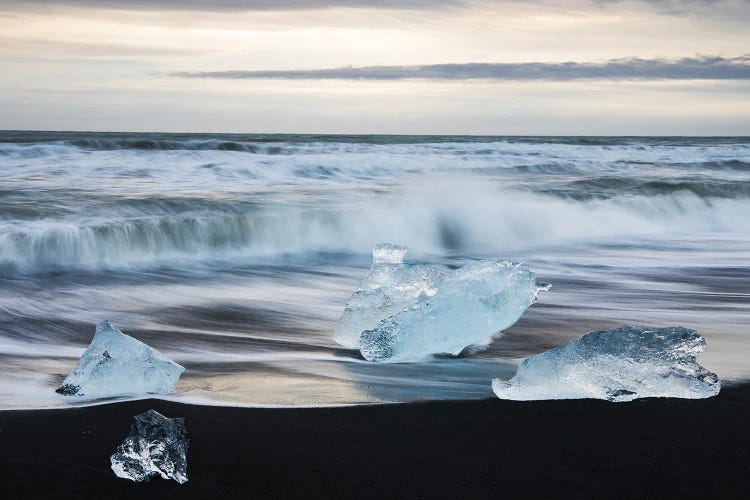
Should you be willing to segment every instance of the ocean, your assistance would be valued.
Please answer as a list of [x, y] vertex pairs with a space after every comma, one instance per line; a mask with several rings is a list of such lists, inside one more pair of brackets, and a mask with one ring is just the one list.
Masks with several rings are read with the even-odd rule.
[[[490, 379], [511, 377], [519, 360], [590, 332], [623, 325], [682, 326], [701, 331], [708, 343], [700, 363], [729, 381], [746, 379], [750, 367], [750, 138], [398, 136], [114, 133], [2, 131], [0, 139], [0, 409], [55, 407], [73, 404], [53, 392], [90, 342], [96, 323], [107, 320], [187, 367], [171, 399], [193, 403], [270, 406], [306, 406], [492, 397]], [[496, 258], [525, 262], [550, 287], [516, 324], [483, 349], [469, 349], [456, 358], [442, 356], [417, 364], [374, 364], [332, 342], [333, 330], [347, 300], [369, 269], [372, 247], [380, 241], [409, 246], [408, 260], [458, 266], [477, 259]]]

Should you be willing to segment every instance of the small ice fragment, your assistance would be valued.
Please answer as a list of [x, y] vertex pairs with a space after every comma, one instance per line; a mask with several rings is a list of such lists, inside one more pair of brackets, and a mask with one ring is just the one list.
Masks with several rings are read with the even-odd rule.
[[435, 294], [440, 284], [450, 271], [445, 266], [403, 263], [407, 248], [382, 242], [373, 248], [373, 262], [370, 272], [347, 302], [344, 312], [335, 330], [334, 339], [337, 343], [347, 348], [354, 349], [359, 347], [360, 336], [363, 331], [372, 329], [382, 320], [427, 299]]
[[404, 262], [404, 258], [407, 252], [407, 248], [402, 246], [385, 243], [380, 243], [375, 246], [372, 251], [373, 259], [373, 264], [401, 264]]
[[536, 283], [535, 275], [527, 266], [506, 261], [481, 261], [466, 265], [452, 272], [443, 279], [433, 296], [382, 320], [373, 328], [362, 333], [359, 348], [364, 358], [371, 361], [403, 362], [418, 361], [432, 354], [446, 353], [457, 355], [465, 348], [481, 342], [514, 324], [529, 306], [535, 302], [540, 288]]
[[181, 484], [187, 482], [187, 436], [183, 418], [169, 419], [152, 409], [135, 417], [129, 434], [110, 459], [112, 469], [116, 476], [138, 482], [146, 481], [155, 476], [160, 476], [165, 479], [173, 479]]
[[706, 343], [703, 337], [695, 331], [680, 327], [656, 328], [624, 326], [612, 330], [593, 332], [559, 347], [525, 359], [518, 368], [514, 377], [507, 381], [496, 379], [491, 383], [494, 391], [500, 399], [521, 400], [570, 399], [591, 398], [620, 402], [649, 397], [668, 397], [694, 399], [711, 397], [719, 393], [721, 384], [718, 376], [697, 364], [697, 357], [703, 350]]
[[144, 343], [121, 332], [107, 320], [97, 325], [94, 338], [71, 373], [67, 376], [56, 392], [68, 396], [74, 395], [93, 398], [151, 394], [164, 394], [172, 391], [184, 368]]

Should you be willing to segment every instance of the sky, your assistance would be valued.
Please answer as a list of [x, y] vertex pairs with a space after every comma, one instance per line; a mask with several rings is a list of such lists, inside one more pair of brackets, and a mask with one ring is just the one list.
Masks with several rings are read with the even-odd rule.
[[750, 135], [750, 0], [566, 0], [158, 0], [0, 0], [0, 129], [199, 132], [586, 135]]

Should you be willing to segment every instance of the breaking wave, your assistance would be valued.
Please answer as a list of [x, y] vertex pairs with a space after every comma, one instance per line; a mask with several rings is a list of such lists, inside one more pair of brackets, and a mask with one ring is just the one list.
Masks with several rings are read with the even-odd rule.
[[309, 209], [284, 205], [237, 211], [238, 205], [228, 204], [225, 211], [216, 203], [210, 211], [194, 213], [174, 213], [162, 212], [115, 218], [110, 217], [73, 220], [45, 219], [1, 224], [0, 229], [0, 267], [7, 273], [22, 273], [81, 268], [86, 269], [148, 267], [173, 264], [177, 260], [203, 261], [225, 259], [241, 262], [256, 257], [264, 258], [315, 252], [367, 252], [377, 241], [393, 239], [426, 252], [445, 255], [459, 251], [508, 253], [534, 247], [586, 241], [596, 242], [614, 238], [647, 237], [668, 232], [710, 231], [743, 232], [750, 230], [750, 220], [742, 215], [750, 212], [750, 199], [707, 201], [689, 192], [655, 196], [626, 196], [605, 200], [575, 201], [513, 191], [499, 191], [474, 185], [452, 185], [412, 191], [407, 194], [372, 196], [356, 207], [322, 206]]

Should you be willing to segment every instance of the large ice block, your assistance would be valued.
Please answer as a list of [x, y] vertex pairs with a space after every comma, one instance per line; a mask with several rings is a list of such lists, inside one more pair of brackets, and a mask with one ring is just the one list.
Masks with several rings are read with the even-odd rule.
[[389, 308], [376, 325], [362, 333], [359, 340], [360, 351], [364, 358], [371, 361], [402, 362], [418, 361], [432, 354], [446, 353], [456, 355], [468, 346], [486, 341], [491, 336], [513, 325], [530, 305], [535, 302], [539, 291], [548, 287], [538, 285], [533, 272], [526, 266], [506, 261], [483, 261], [469, 264], [451, 272], [442, 271], [441, 280], [435, 283], [436, 289], [405, 306]]
[[137, 482], [146, 481], [152, 477], [159, 476], [165, 479], [173, 479], [181, 484], [187, 482], [187, 436], [183, 418], [170, 419], [153, 410], [135, 416], [129, 435], [110, 458], [112, 471], [119, 477]]
[[704, 338], [695, 331], [681, 327], [653, 328], [634, 326], [624, 326], [613, 330], [593, 332], [562, 346], [528, 358], [521, 363], [514, 377], [507, 381], [496, 379], [492, 382], [493, 390], [501, 399], [530, 400], [594, 398], [619, 402], [648, 397], [705, 398], [717, 395], [720, 390], [720, 377], [697, 364], [697, 357], [706, 345]]
[[344, 347], [354, 349], [359, 348], [359, 341], [362, 332], [376, 327], [381, 320], [407, 309], [421, 301], [425, 301], [436, 293], [438, 288], [449, 272], [448, 267], [436, 265], [404, 263], [404, 258], [407, 252], [405, 247], [383, 243], [374, 246], [373, 252], [373, 262], [370, 272], [347, 302], [334, 334], [334, 340]]
[[71, 373], [67, 376], [56, 392], [65, 395], [85, 396], [91, 398], [170, 393], [184, 370], [182, 366], [169, 359], [153, 348], [121, 332], [107, 320], [97, 325], [94, 338]]

